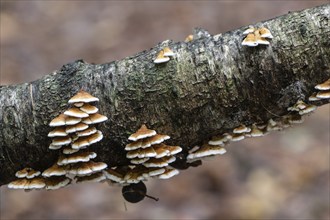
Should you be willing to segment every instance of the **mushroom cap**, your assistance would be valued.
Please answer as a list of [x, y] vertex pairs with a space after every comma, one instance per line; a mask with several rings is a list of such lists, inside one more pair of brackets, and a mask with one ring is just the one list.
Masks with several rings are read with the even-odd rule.
[[157, 155], [157, 154], [153, 148], [151, 147], [147, 148], [144, 149], [140, 148], [139, 149], [130, 151], [126, 154], [127, 158], [141, 158], [152, 157], [156, 157]]
[[264, 38], [273, 38], [272, 34], [271, 34], [270, 30], [264, 27], [261, 27], [263, 28], [258, 29], [260, 36]]
[[44, 171], [43, 170], [42, 176], [45, 177], [58, 176], [62, 176], [66, 175], [67, 171], [67, 167], [65, 166], [60, 166], [56, 163], [54, 164], [49, 168]]
[[58, 160], [57, 163], [57, 164], [61, 166], [61, 165], [65, 165], [74, 163], [83, 162], [87, 162], [96, 157], [98, 155], [94, 152], [82, 152], [80, 151], [75, 153], [67, 155], [61, 155]]
[[179, 174], [179, 171], [176, 169], [166, 169], [164, 173], [158, 176], [159, 179], [168, 179], [174, 176]]
[[330, 90], [328, 91], [321, 91], [316, 94], [316, 97], [320, 99], [329, 99], [330, 97]]
[[61, 114], [55, 118], [50, 122], [49, 126], [53, 127], [60, 126], [71, 125], [78, 124], [81, 120], [81, 118], [79, 118], [68, 116], [64, 114]]
[[21, 170], [20, 170], [15, 173], [15, 176], [18, 178], [25, 178], [27, 176], [29, 172], [33, 170], [32, 168], [25, 168]]
[[250, 132], [252, 130], [250, 128], [245, 126], [246, 125], [241, 124], [243, 125], [239, 125], [241, 126], [235, 128], [233, 131], [233, 133], [238, 134]]
[[81, 118], [85, 118], [89, 116], [90, 115], [76, 107], [73, 107], [69, 109], [64, 112], [65, 115], [73, 117]]
[[75, 103], [80, 102], [87, 103], [92, 102], [99, 101], [99, 99], [82, 90], [80, 91], [69, 100], [68, 103]]
[[101, 171], [108, 167], [107, 166], [107, 164], [100, 162], [89, 161], [87, 162], [82, 162], [73, 164], [68, 170], [69, 175], [70, 174], [82, 176], [87, 175]]
[[43, 178], [37, 177], [36, 178], [30, 179], [19, 179], [12, 182], [8, 184], [8, 188], [15, 189], [41, 189], [45, 187], [45, 183]]
[[155, 130], [152, 130], [148, 129], [146, 125], [144, 123], [136, 132], [129, 136], [128, 140], [135, 141], [149, 137], [153, 136], [157, 134]]
[[36, 171], [32, 169], [33, 170], [30, 170], [26, 176], [27, 179], [32, 179], [39, 176], [41, 173], [40, 171]]
[[124, 177], [124, 181], [127, 183], [138, 183], [140, 181], [145, 179], [146, 177], [142, 174], [144, 174], [144, 170], [138, 169], [134, 169], [129, 171], [128, 171]]
[[308, 105], [306, 108], [299, 111], [299, 114], [302, 115], [310, 113], [316, 110], [317, 108], [317, 106], [313, 105]]
[[50, 144], [49, 147], [49, 149], [53, 150], [57, 150], [62, 148], [62, 145], [56, 145]]
[[213, 145], [221, 145], [223, 144], [224, 146], [224, 143], [229, 141], [230, 139], [231, 141], [232, 136], [230, 134], [226, 133], [223, 134], [219, 136], [213, 136], [209, 142], [208, 143], [208, 144]]
[[190, 153], [187, 157], [188, 160], [205, 157], [209, 156], [220, 155], [221, 155], [227, 152], [226, 151], [222, 146], [215, 146], [207, 144], [204, 144], [204, 145], [194, 152]]
[[78, 103], [74, 103], [74, 106], [79, 107], [81, 107], [85, 104], [82, 102], [76, 102]]
[[246, 35], [254, 32], [255, 30], [255, 28], [251, 26], [252, 27], [250, 27], [243, 32], [244, 35]]
[[121, 182], [123, 180], [124, 176], [122, 174], [111, 168], [107, 169], [102, 172], [105, 174], [106, 178], [115, 182]]
[[182, 150], [183, 149], [179, 146], [170, 146], [162, 143], [153, 146], [154, 149], [157, 154], [155, 157], [156, 158], [161, 158], [161, 157], [174, 155], [181, 152]]
[[66, 129], [64, 126], [59, 126], [61, 127], [56, 127], [55, 129], [48, 133], [48, 137], [60, 137], [67, 136]]
[[173, 162], [177, 159], [175, 157], [171, 156], [166, 156], [168, 157], [156, 158], [151, 158], [146, 162], [143, 164], [144, 166], [149, 168], [150, 167], [164, 167], [168, 166], [168, 164]]
[[253, 124], [250, 132], [251, 137], [257, 137], [264, 136], [264, 135], [263, 131], [258, 128], [255, 124]]
[[152, 168], [147, 168], [148, 174], [150, 177], [159, 175], [165, 172], [166, 171], [165, 168], [150, 167]]
[[71, 154], [75, 153], [79, 151], [79, 149], [73, 149], [69, 146], [68, 146], [64, 148], [62, 152], [64, 153], [62, 154]]
[[315, 86], [315, 89], [320, 90], [330, 90], [330, 77], [329, 79], [322, 83]]
[[253, 33], [249, 33], [251, 34], [248, 34], [242, 42], [242, 45], [253, 47], [257, 46], [258, 45], [255, 35]]
[[27, 184], [29, 184], [30, 181], [29, 180], [24, 178], [25, 179], [18, 179], [9, 183], [8, 186], [8, 188], [15, 189], [23, 189], [25, 188]]
[[90, 124], [94, 124], [103, 122], [107, 120], [108, 118], [105, 116], [98, 113], [93, 114], [89, 115], [89, 117], [83, 119], [82, 122], [83, 122], [89, 125]]
[[231, 141], [239, 141], [244, 139], [245, 138], [244, 134], [234, 134], [232, 137]]
[[89, 136], [96, 133], [97, 131], [98, 130], [94, 127], [90, 127], [82, 131], [79, 131], [76, 133], [78, 137], [80, 137]]
[[54, 146], [61, 146], [66, 145], [71, 143], [72, 139], [68, 136], [63, 136], [65, 137], [57, 137], [53, 138], [51, 145]]
[[74, 125], [70, 125], [65, 128], [65, 132], [68, 133], [72, 133], [81, 131], [86, 130], [89, 126], [86, 124], [81, 122], [79, 123]]
[[169, 47], [165, 47], [164, 49], [163, 47], [164, 54], [163, 55], [168, 57], [173, 56], [175, 56], [175, 54]]
[[157, 134], [151, 137], [149, 137], [143, 140], [143, 144], [142, 144], [141, 148], [146, 148], [152, 145], [159, 144], [166, 140], [170, 139], [170, 136], [166, 135]]
[[155, 158], [159, 158], [163, 157], [168, 156], [170, 155], [170, 151], [171, 150], [167, 149], [167, 145], [163, 144], [161, 144], [153, 146], [153, 148], [157, 155], [156, 154]]
[[50, 177], [45, 180], [46, 186], [46, 190], [55, 190], [63, 187], [71, 183], [71, 180], [65, 176], [54, 176]]
[[97, 131], [96, 133], [89, 135], [91, 136], [86, 136], [80, 137], [75, 141], [73, 142], [72, 147], [74, 149], [79, 149], [84, 148], [95, 143], [96, 143], [103, 139], [103, 135], [101, 131]]
[[63, 126], [67, 124], [65, 122], [67, 117], [63, 114], [61, 114], [55, 118], [50, 122], [49, 126], [53, 127], [58, 126]]
[[106, 179], [105, 175], [101, 172], [97, 172], [99, 173], [95, 173], [88, 176], [77, 177], [76, 180], [78, 181], [76, 181], [77, 183], [86, 182], [100, 182]]
[[84, 104], [84, 105], [80, 107], [80, 110], [88, 114], [94, 114], [98, 112], [98, 108], [94, 106], [87, 103]]
[[26, 189], [41, 189], [45, 187], [46, 186], [45, 181], [45, 179], [41, 177], [37, 177], [32, 179], [31, 179], [28, 185], [28, 188]]
[[149, 160], [149, 158], [147, 157], [143, 158], [134, 158], [129, 161], [133, 164], [142, 164]]
[[156, 58], [153, 62], [156, 64], [165, 63], [169, 61], [170, 59], [169, 57], [165, 56], [164, 57], [164, 52], [162, 49], [158, 54]]
[[25, 168], [21, 170], [16, 172], [15, 175], [18, 178], [26, 178], [31, 179], [40, 175], [40, 171], [35, 171], [34, 169], [30, 168]]
[[320, 99], [321, 98], [317, 98], [316, 95], [318, 93], [314, 93], [307, 99], [310, 101], [319, 101]]
[[265, 38], [261, 37], [256, 39], [258, 40], [257, 41], [258, 45], [260, 44], [261, 45], [269, 45], [270, 44]]

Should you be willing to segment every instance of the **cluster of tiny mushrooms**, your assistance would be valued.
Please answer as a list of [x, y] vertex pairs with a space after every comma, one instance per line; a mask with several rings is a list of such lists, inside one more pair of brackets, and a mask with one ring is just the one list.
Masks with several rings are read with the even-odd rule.
[[[173, 163], [176, 159], [175, 155], [182, 151], [181, 146], [170, 146], [163, 143], [171, 136], [159, 134], [154, 130], [149, 129], [144, 124], [134, 133], [127, 137], [130, 142], [124, 148], [127, 152], [126, 156], [132, 165], [120, 167], [108, 167], [107, 163], [91, 161], [98, 155], [88, 150], [89, 146], [103, 140], [103, 133], [96, 128], [97, 124], [107, 121], [107, 117], [98, 113], [98, 108], [91, 104], [100, 100], [82, 89], [67, 102], [73, 106], [52, 120], [48, 126], [55, 128], [47, 135], [53, 140], [48, 149], [59, 151], [59, 156], [56, 163], [42, 172], [29, 168], [25, 168], [15, 173], [17, 179], [7, 186], [12, 189], [23, 189], [27, 191], [34, 189], [40, 189], [55, 190], [73, 183], [90, 182], [106, 182], [110, 184], [123, 186], [122, 191], [123, 197], [128, 201], [134, 203], [141, 201], [146, 197], [159, 200], [146, 194], [147, 190], [143, 182], [151, 178], [167, 179], [179, 174], [178, 169], [174, 168]], [[316, 105], [306, 103], [302, 100], [298, 100], [295, 104], [287, 109], [288, 113], [283, 116], [270, 119], [267, 123], [246, 125], [242, 124], [231, 131], [213, 137], [201, 146], [191, 146], [186, 157], [187, 164], [193, 164], [207, 158], [226, 153], [225, 146], [232, 141], [239, 141], [249, 137], [257, 137], [264, 136], [271, 131], [281, 130], [304, 121], [304, 116], [316, 110]], [[268, 39], [274, 38], [268, 29], [263, 27], [259, 28], [249, 27], [242, 35], [246, 35], [241, 44], [252, 47], [259, 45], [269, 45]], [[312, 102], [330, 98], [330, 79], [315, 86], [315, 91], [307, 101]], [[153, 63], [158, 64], [167, 62], [176, 54], [168, 47], [164, 47], [158, 54]], [[193, 40], [193, 35], [189, 35], [184, 41], [188, 43]]]

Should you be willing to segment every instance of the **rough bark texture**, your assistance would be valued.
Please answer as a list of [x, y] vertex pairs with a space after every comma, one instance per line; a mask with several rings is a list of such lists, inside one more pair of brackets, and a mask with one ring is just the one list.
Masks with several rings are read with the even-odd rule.
[[[0, 86], [0, 186], [14, 179], [15, 172], [25, 167], [31, 167], [41, 171], [52, 165], [58, 156], [58, 152], [47, 149], [52, 140], [46, 136], [51, 129], [48, 125], [51, 120], [68, 108], [67, 100], [82, 88], [100, 99], [98, 105], [101, 113], [110, 119], [98, 127], [104, 134], [104, 139], [92, 148], [98, 155], [97, 160], [105, 162], [112, 166], [128, 164], [125, 154], [124, 147], [127, 142], [127, 137], [144, 123], [159, 133], [170, 135], [171, 139], [167, 143], [181, 146], [185, 152], [191, 147], [208, 140], [211, 136], [229, 131], [241, 124], [263, 123], [277, 115], [286, 115], [288, 107], [293, 105], [299, 98], [308, 103], [308, 97], [313, 93], [315, 85], [329, 79], [330, 45], [329, 41], [330, 33], [329, 22], [330, 4], [294, 13], [256, 24], [270, 29], [274, 37], [270, 46], [259, 46], [254, 48], [241, 46], [242, 34], [246, 27], [214, 36], [200, 29], [195, 29], [195, 40], [190, 43], [166, 41], [149, 50], [119, 61], [98, 65], [77, 61], [63, 66], [60, 70], [34, 82], [17, 85]], [[165, 45], [169, 45], [178, 56], [165, 64], [156, 65], [152, 62], [158, 52]], [[327, 101], [316, 103], [322, 105]]]

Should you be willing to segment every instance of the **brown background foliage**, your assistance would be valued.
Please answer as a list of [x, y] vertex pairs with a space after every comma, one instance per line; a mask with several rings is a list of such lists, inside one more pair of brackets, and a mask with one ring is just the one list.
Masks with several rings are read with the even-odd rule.
[[[329, 129], [329, 105], [318, 109], [316, 113], [307, 118], [304, 124], [282, 132], [276, 132], [263, 138], [254, 138], [231, 144], [227, 149], [229, 153], [206, 162], [202, 166], [183, 171], [177, 176], [169, 180], [152, 180], [147, 182], [149, 194], [160, 198], [159, 203], [148, 199], [138, 204], [127, 204], [126, 211], [119, 187], [111, 187], [106, 184], [89, 184], [75, 185], [56, 191], [35, 191], [27, 193], [19, 190], [15, 191], [2, 186], [0, 193], [0, 219], [137, 219], [141, 218], [154, 219], [266, 219], [294, 218], [299, 219], [329, 219]], [[36, 80], [67, 63], [80, 58], [92, 63], [102, 63], [120, 59], [152, 47], [161, 41], [168, 39], [181, 41], [196, 27], [201, 27], [213, 34], [224, 32], [285, 14], [289, 11], [301, 10], [323, 4], [328, 1], [132, 1], [1, 1], [0, 23], [1, 29], [0, 85], [20, 83]]]

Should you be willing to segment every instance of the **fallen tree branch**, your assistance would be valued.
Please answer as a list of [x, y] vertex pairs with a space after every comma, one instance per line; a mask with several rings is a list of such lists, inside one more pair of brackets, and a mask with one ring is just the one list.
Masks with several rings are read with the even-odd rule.
[[[208, 141], [216, 135], [231, 131], [240, 125], [267, 124], [269, 120], [289, 114], [288, 108], [294, 105], [299, 100], [310, 103], [308, 99], [315, 91], [314, 87], [330, 78], [329, 66], [330, 62], [329, 24], [330, 4], [292, 13], [254, 25], [258, 27], [268, 27], [274, 36], [269, 46], [246, 47], [241, 45], [244, 36], [242, 34], [246, 27], [218, 35], [212, 36], [202, 29], [195, 29], [194, 40], [190, 42], [179, 42], [165, 41], [150, 50], [122, 60], [104, 64], [90, 64], [80, 60], [63, 66], [60, 70], [34, 82], [0, 87], [0, 185], [6, 184], [15, 178], [15, 172], [25, 167], [30, 167], [41, 171], [51, 166], [57, 159], [58, 153], [47, 148], [52, 140], [46, 136], [51, 129], [48, 125], [52, 119], [67, 109], [69, 98], [82, 89], [99, 98], [98, 109], [110, 119], [99, 126], [105, 138], [92, 149], [98, 154], [97, 160], [105, 162], [110, 166], [129, 165], [124, 147], [128, 142], [128, 136], [144, 124], [160, 133], [170, 135], [169, 144], [180, 145], [184, 150], [176, 159], [184, 163], [189, 149]], [[164, 64], [152, 63], [158, 52], [167, 45], [176, 53], [175, 58]], [[329, 103], [329, 98], [312, 103], [317, 106]]]

